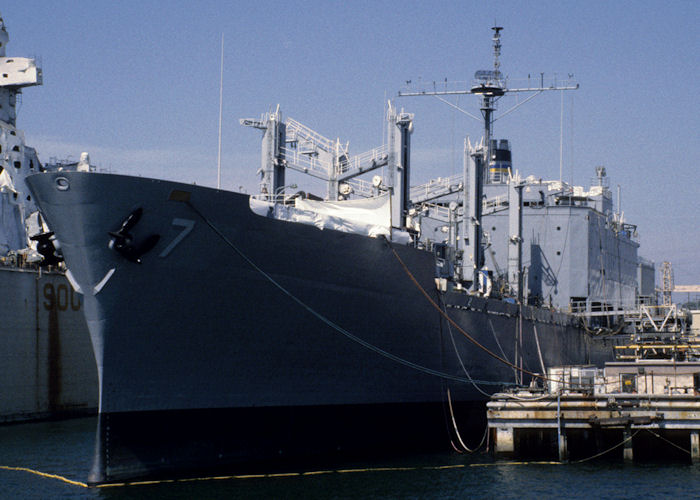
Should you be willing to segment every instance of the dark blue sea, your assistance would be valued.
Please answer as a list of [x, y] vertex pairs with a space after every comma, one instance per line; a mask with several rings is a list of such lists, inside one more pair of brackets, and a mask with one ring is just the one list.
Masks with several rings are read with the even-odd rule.
[[[65, 482], [62, 478], [83, 483], [90, 467], [96, 422], [95, 417], [70, 420], [0, 426], [0, 498], [16, 499], [158, 499], [277, 498], [322, 499], [362, 498], [367, 499], [414, 499], [489, 498], [506, 499], [539, 498], [700, 498], [700, 467], [681, 463], [651, 463], [628, 465], [612, 460], [598, 460], [575, 465], [497, 462], [487, 454], [461, 455], [450, 453], [409, 456], [399, 460], [348, 464], [347, 468], [322, 471], [289, 470], [290, 475], [201, 479], [192, 481], [91, 488]], [[56, 478], [31, 472], [20, 468], [60, 476]]]

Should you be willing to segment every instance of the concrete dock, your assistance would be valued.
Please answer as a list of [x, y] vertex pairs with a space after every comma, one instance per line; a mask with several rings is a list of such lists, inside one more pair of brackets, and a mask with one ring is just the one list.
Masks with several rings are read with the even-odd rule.
[[554, 452], [561, 462], [569, 461], [572, 452], [579, 457], [595, 457], [621, 448], [624, 460], [635, 460], [635, 450], [654, 456], [656, 450], [664, 447], [675, 450], [681, 456], [687, 456], [694, 463], [700, 462], [700, 362], [681, 362], [670, 360], [637, 360], [633, 362], [608, 362], [603, 370], [592, 367], [561, 367], [548, 369], [546, 388], [494, 394], [487, 406], [488, 425], [493, 449], [497, 456], [529, 456]]

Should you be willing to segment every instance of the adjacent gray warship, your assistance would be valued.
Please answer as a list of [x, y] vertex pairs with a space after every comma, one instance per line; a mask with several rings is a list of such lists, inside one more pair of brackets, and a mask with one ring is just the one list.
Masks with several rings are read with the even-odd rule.
[[[263, 131], [260, 194], [252, 195], [149, 178], [84, 172], [57, 172], [32, 175], [26, 180], [47, 222], [58, 239], [76, 291], [82, 295], [100, 380], [99, 419], [92, 484], [140, 477], [181, 476], [236, 468], [243, 471], [293, 461], [356, 457], [374, 453], [475, 446], [485, 431], [485, 400], [504, 385], [529, 384], [550, 365], [599, 364], [612, 359], [619, 311], [635, 306], [640, 297], [653, 294], [653, 266], [638, 259], [635, 228], [614, 212], [603, 169], [599, 169], [596, 184], [588, 190], [561, 182], [519, 177], [513, 172], [508, 141], [491, 139], [494, 102], [510, 90], [498, 69], [501, 28], [495, 28], [495, 70], [477, 72], [474, 84], [460, 92], [481, 96], [486, 136], [478, 145], [465, 144], [464, 173], [418, 186], [410, 185], [410, 144], [413, 116], [389, 104], [387, 115], [387, 144], [353, 158], [341, 142], [330, 140], [276, 111], [241, 123]], [[326, 181], [327, 195], [318, 198], [287, 183], [293, 171]]]
[[16, 128], [16, 104], [23, 88], [42, 84], [42, 74], [34, 59], [5, 56], [9, 36], [0, 17], [0, 139], [0, 289], [2, 293], [0, 303], [0, 422], [6, 422], [96, 412], [98, 391], [97, 374], [86, 324], [82, 312], [82, 299], [67, 282], [49, 231], [42, 231], [42, 224], [24, 180], [31, 173], [63, 167], [40, 164], [35, 149], [26, 145], [23, 132]]

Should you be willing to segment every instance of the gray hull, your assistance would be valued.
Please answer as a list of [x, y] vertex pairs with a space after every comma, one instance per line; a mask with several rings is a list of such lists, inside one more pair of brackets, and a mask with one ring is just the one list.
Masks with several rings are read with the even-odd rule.
[[82, 298], [73, 292], [65, 277], [59, 273], [0, 266], [0, 289], [2, 293], [0, 304], [0, 402], [0, 422], [22, 421], [93, 413], [97, 412], [98, 386], [96, 365], [83, 312]]
[[[483, 351], [443, 318], [445, 313], [483, 347], [506, 359], [532, 371], [541, 372], [540, 350], [544, 365], [599, 363], [612, 357], [611, 343], [587, 336], [568, 315], [524, 307], [521, 342], [518, 336], [518, 306], [455, 292], [439, 293], [434, 286], [435, 258], [431, 253], [381, 240], [257, 216], [250, 211], [247, 195], [148, 179], [103, 174], [61, 173], [32, 176], [27, 180], [49, 224], [60, 241], [68, 265], [84, 293], [85, 312], [100, 373], [100, 423], [94, 482], [185, 471], [192, 467], [219, 467], [268, 459], [271, 455], [291, 457], [302, 448], [305, 456], [348, 446], [359, 452], [379, 443], [450, 444], [443, 418], [447, 393], [466, 410], [481, 407], [486, 393], [515, 380], [515, 370]], [[139, 207], [144, 215], [131, 230], [134, 246], [156, 234], [161, 238], [136, 264], [108, 247], [110, 231], [117, 231], [125, 218]], [[475, 419], [463, 417], [461, 432], [481, 435], [483, 428]], [[439, 307], [432, 306], [406, 272], [393, 250]]]

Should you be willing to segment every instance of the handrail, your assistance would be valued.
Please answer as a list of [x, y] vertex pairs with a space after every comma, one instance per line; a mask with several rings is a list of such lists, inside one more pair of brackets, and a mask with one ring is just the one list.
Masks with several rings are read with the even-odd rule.
[[462, 189], [463, 174], [456, 174], [448, 177], [433, 179], [424, 184], [411, 187], [411, 201], [417, 203], [430, 200], [442, 196], [456, 192]]
[[351, 177], [374, 169], [388, 164], [388, 145], [383, 145], [349, 158], [346, 162], [340, 163], [337, 166], [340, 179]]
[[286, 118], [286, 124], [287, 134], [291, 134], [297, 141], [299, 136], [312, 142], [317, 145], [323, 150], [330, 153], [334, 153], [336, 148], [336, 141], [327, 138], [295, 120], [291, 118]]
[[349, 179], [344, 182], [352, 187], [353, 193], [357, 195], [365, 198], [369, 198], [375, 196], [375, 189], [373, 184], [369, 181], [356, 177], [355, 178]]
[[332, 162], [326, 159], [322, 159], [316, 156], [311, 156], [290, 148], [282, 147], [280, 149], [284, 155], [288, 167], [324, 179], [328, 179], [332, 170]]

